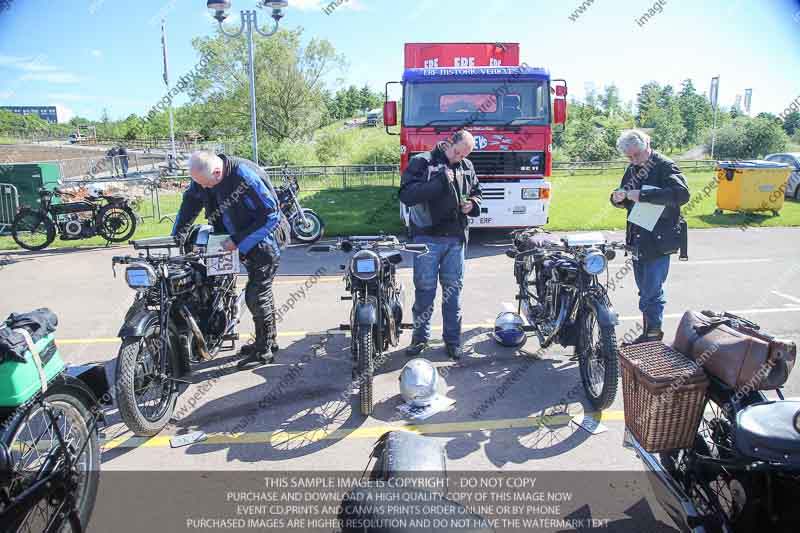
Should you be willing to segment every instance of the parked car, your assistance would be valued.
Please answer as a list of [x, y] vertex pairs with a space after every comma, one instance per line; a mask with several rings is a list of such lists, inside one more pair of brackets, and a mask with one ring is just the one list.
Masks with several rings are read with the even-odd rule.
[[765, 160], [774, 162], [787, 164], [794, 169], [793, 170], [789, 178], [787, 186], [785, 190], [785, 196], [793, 198], [798, 201], [800, 201], [800, 152], [794, 152], [792, 153], [781, 153], [771, 154], [765, 157]]

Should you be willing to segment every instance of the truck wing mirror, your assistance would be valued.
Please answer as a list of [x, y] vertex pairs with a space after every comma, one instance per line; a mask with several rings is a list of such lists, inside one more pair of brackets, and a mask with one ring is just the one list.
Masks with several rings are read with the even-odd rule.
[[384, 120], [384, 125], [388, 127], [397, 125], [397, 101], [386, 101], [383, 108]]

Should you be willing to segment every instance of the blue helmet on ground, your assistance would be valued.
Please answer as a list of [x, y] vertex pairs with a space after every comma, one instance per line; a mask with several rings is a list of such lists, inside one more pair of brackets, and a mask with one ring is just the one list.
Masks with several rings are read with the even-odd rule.
[[523, 320], [519, 314], [510, 311], [500, 312], [496, 319], [493, 336], [496, 341], [503, 346], [512, 347], [517, 347], [522, 345], [527, 338], [524, 329], [524, 324]]

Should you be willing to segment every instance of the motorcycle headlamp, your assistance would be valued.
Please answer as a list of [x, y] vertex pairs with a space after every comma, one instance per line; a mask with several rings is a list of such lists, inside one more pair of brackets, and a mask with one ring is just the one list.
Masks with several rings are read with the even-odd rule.
[[368, 250], [362, 250], [353, 255], [351, 261], [350, 270], [353, 276], [364, 281], [376, 278], [380, 270], [380, 257], [375, 253]]
[[585, 272], [591, 275], [598, 275], [606, 270], [608, 261], [605, 255], [600, 250], [592, 250], [585, 255], [582, 261], [582, 266]]
[[144, 263], [134, 263], [127, 267], [125, 273], [126, 281], [130, 288], [137, 290], [145, 290], [155, 285], [157, 278], [155, 270], [150, 264]]

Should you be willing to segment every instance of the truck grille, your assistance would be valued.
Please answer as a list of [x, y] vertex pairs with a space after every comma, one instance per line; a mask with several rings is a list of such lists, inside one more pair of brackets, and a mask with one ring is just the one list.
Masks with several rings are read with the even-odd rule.
[[481, 187], [482, 198], [485, 200], [503, 200], [505, 197], [505, 188], [500, 188]]
[[494, 151], [476, 151], [469, 155], [468, 159], [472, 162], [478, 175], [523, 175], [544, 174], [544, 152], [532, 152], [528, 151], [522, 152]]
[[[543, 151], [519, 151], [515, 152], [505, 151], [473, 151], [468, 158], [473, 164], [477, 175], [543, 175], [545, 168], [545, 155]], [[421, 152], [411, 152], [408, 157], [412, 157]]]

